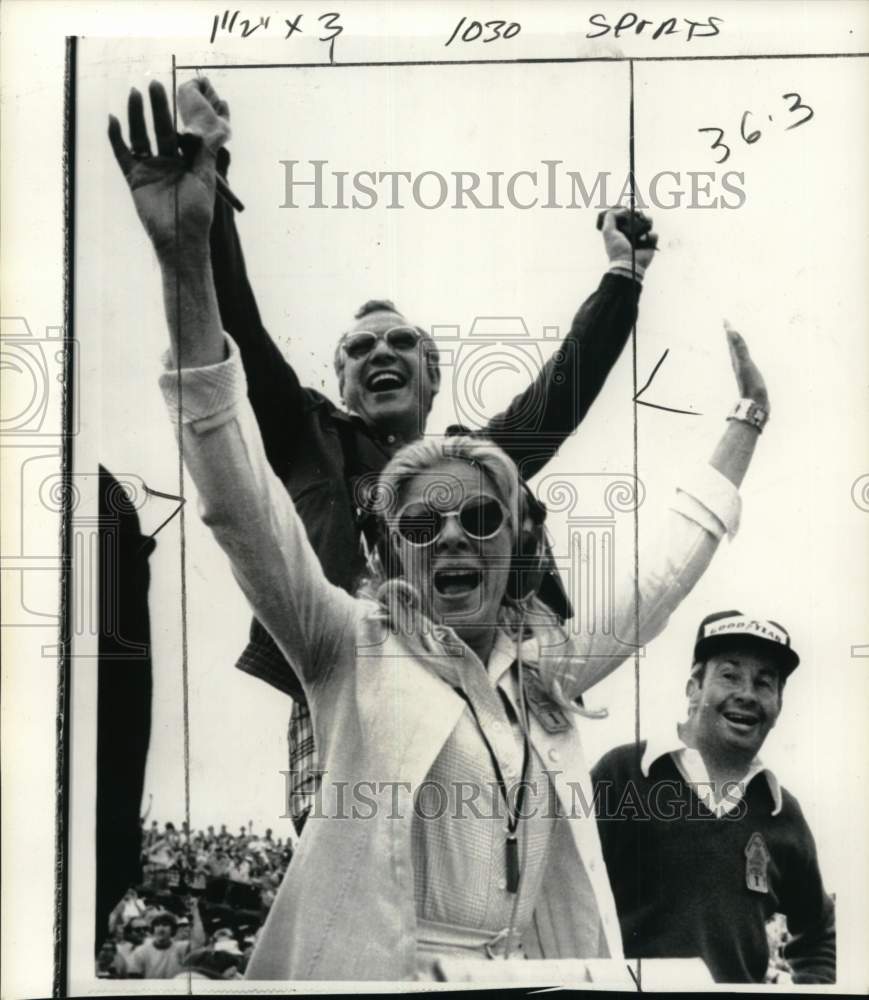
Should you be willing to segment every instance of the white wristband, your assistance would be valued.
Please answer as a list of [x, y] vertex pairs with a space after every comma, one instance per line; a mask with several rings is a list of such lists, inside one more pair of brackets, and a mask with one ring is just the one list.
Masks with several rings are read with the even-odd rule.
[[646, 269], [637, 259], [632, 261], [631, 256], [610, 261], [608, 272], [622, 274], [633, 278], [641, 283]]

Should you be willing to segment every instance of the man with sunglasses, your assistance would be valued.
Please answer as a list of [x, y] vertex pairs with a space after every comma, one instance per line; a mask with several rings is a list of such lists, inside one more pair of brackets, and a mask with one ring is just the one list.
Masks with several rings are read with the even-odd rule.
[[[187, 218], [193, 219], [199, 190], [187, 197], [176, 177], [187, 167], [180, 153], [164, 88], [155, 81], [149, 87], [159, 154], [152, 157], [140, 92], [131, 90], [128, 108], [131, 150], [126, 149], [116, 119], [109, 129], [117, 161], [134, 189], [152, 177], [178, 184], [179, 240], [163, 254], [166, 263], [182, 264], [192, 309], [209, 294], [212, 275], [223, 328], [238, 345], [248, 385], [248, 393], [270, 464], [292, 497], [329, 581], [352, 593], [366, 568], [364, 551], [376, 544], [361, 485], [381, 470], [399, 447], [421, 436], [441, 381], [437, 348], [429, 333], [408, 321], [389, 300], [369, 300], [356, 314], [356, 325], [340, 337], [334, 358], [344, 410], [314, 389], [302, 386], [296, 373], [263, 326], [248, 278], [230, 204], [216, 197], [210, 236], [210, 262], [184, 246]], [[641, 232], [634, 248], [623, 231], [627, 209], [607, 211], [601, 230], [608, 263], [598, 288], [581, 306], [563, 343], [542, 368], [533, 383], [479, 433], [495, 442], [515, 461], [526, 481], [538, 473], [582, 421], [623, 349], [635, 321], [643, 276], [653, 257], [657, 238], [648, 219], [633, 217]], [[290, 810], [300, 833], [319, 782], [311, 720], [302, 692], [268, 632], [254, 619], [249, 643], [236, 666], [292, 696], [294, 703], [290, 727]], [[230, 157], [223, 145], [229, 134], [229, 108], [203, 77], [182, 86], [177, 106], [184, 122], [216, 157], [219, 176], [226, 178]], [[563, 619], [573, 614], [550, 555], [538, 594]], [[545, 513], [535, 504], [535, 516], [542, 522]], [[143, 175], [138, 181], [130, 177], [133, 168]], [[468, 432], [462, 427], [450, 427], [448, 433]]]

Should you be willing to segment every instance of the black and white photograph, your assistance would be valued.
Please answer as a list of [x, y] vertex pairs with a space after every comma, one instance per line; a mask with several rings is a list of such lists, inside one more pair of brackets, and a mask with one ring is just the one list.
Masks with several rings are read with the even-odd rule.
[[869, 8], [863, 3], [749, 3], [397, 2], [30, 4], [14, 0], [3, 11], [2, 415], [3, 521], [3, 996], [93, 996], [221, 992], [429, 992], [472, 988], [865, 993], [869, 815], [862, 790], [869, 757], [869, 331], [865, 282], [869, 267]]

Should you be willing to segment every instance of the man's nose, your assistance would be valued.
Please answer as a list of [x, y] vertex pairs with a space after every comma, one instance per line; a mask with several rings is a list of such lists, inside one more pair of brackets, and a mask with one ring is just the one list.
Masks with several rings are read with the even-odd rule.
[[386, 360], [391, 360], [395, 358], [395, 353], [385, 337], [381, 336], [376, 339], [370, 355], [370, 359], [379, 361]]
[[750, 678], [742, 678], [739, 683], [736, 693], [736, 698], [742, 702], [753, 703], [757, 703], [757, 695], [752, 682]]

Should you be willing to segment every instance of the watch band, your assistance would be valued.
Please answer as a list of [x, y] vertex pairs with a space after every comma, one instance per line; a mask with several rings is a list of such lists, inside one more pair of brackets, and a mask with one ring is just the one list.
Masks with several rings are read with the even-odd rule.
[[754, 427], [761, 433], [769, 418], [768, 411], [755, 401], [743, 398], [739, 400], [726, 419], [744, 422]]

